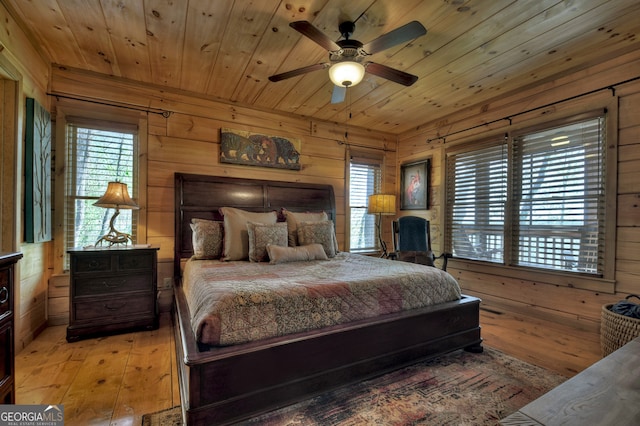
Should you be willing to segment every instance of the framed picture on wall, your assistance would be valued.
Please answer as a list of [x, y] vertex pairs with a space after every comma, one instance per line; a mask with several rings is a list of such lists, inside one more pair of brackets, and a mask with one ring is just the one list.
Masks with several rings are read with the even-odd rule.
[[38, 243], [50, 241], [52, 237], [51, 172], [52, 149], [51, 120], [50, 114], [34, 98], [26, 98], [25, 166], [25, 236], [25, 242], [32, 243]]
[[401, 165], [401, 180], [400, 203], [400, 210], [426, 210], [429, 206], [430, 165], [430, 159]]
[[220, 139], [220, 163], [227, 163], [296, 170], [301, 170], [300, 155], [301, 142], [297, 139], [269, 135], [247, 131], [222, 128]]

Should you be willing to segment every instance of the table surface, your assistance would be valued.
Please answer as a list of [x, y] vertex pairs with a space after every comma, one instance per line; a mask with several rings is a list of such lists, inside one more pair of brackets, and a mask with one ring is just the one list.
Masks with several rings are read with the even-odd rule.
[[501, 421], [501, 425], [567, 425], [640, 425], [640, 337], [639, 337], [550, 391]]

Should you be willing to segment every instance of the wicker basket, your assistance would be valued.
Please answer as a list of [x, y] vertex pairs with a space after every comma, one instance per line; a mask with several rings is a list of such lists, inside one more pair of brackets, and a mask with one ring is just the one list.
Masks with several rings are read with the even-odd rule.
[[617, 314], [609, 309], [615, 304], [606, 304], [602, 306], [601, 325], [601, 348], [603, 358], [623, 346], [630, 341], [640, 336], [640, 319], [633, 318], [628, 316]]

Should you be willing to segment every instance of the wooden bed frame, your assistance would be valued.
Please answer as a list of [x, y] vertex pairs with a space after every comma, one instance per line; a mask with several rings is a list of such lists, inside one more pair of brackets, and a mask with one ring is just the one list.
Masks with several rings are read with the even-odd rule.
[[[190, 425], [233, 423], [313, 396], [329, 389], [375, 376], [424, 359], [462, 348], [476, 352], [482, 351], [479, 321], [479, 298], [464, 296], [461, 300], [317, 330], [227, 347], [209, 347], [198, 343], [191, 328], [189, 310], [178, 278], [175, 288], [174, 320], [182, 409], [185, 424]], [[175, 173], [175, 277], [181, 277], [181, 263], [192, 255], [190, 222], [193, 217], [222, 220], [217, 209], [224, 206], [235, 207], [250, 211], [268, 211], [286, 208], [292, 211], [325, 211], [335, 220], [335, 200], [332, 186], [325, 185], [229, 178]]]

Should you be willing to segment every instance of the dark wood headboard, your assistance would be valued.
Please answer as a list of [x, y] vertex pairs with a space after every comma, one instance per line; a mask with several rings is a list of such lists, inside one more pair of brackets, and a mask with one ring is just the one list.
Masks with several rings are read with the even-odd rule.
[[190, 224], [192, 217], [213, 220], [224, 220], [219, 211], [219, 207], [233, 207], [249, 211], [261, 212], [274, 211], [280, 212], [282, 208], [295, 212], [316, 211], [325, 211], [335, 223], [336, 212], [334, 192], [331, 185], [249, 179], [175, 173], [175, 240], [174, 249], [175, 277], [180, 277], [180, 263], [182, 259], [188, 258], [193, 254]]

